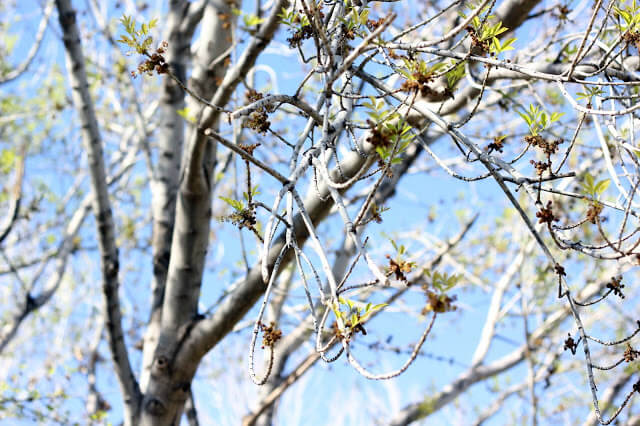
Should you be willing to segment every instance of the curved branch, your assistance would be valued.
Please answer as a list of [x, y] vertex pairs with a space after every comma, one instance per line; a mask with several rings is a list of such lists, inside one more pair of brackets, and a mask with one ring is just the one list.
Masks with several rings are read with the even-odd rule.
[[[570, 306], [566, 305], [561, 309], [553, 314], [537, 329], [531, 334], [528, 342], [509, 354], [504, 356], [489, 364], [472, 366], [464, 372], [454, 381], [444, 387], [442, 391], [422, 401], [408, 405], [399, 412], [390, 423], [392, 426], [406, 425], [431, 415], [463, 393], [474, 384], [505, 371], [525, 360], [528, 344], [530, 348], [536, 348], [535, 342], [553, 332], [572, 312]], [[603, 288], [603, 284], [590, 284], [580, 293], [580, 297], [589, 297], [597, 293]]]
[[36, 35], [35, 40], [24, 61], [13, 70], [5, 75], [0, 76], [0, 85], [7, 83], [19, 77], [30, 68], [29, 67], [36, 55], [42, 43], [48, 24], [49, 18], [53, 10], [54, 2], [49, 0], [45, 7]]

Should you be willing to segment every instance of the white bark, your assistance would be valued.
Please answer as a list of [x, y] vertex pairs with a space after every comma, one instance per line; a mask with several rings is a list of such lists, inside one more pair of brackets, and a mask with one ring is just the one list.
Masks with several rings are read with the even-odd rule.
[[109, 197], [101, 138], [87, 79], [85, 68], [85, 61], [81, 46], [80, 35], [76, 20], [76, 14], [72, 7], [70, 0], [56, 0], [60, 24], [63, 34], [70, 85], [72, 89], [73, 101], [80, 119], [84, 148], [87, 154], [92, 193], [92, 207], [96, 220], [99, 249], [101, 255], [102, 277], [103, 283], [102, 287], [105, 310], [107, 336], [117, 378], [121, 388], [124, 402], [124, 410], [126, 422], [130, 422], [136, 411], [136, 405], [139, 398], [139, 388], [131, 367], [123, 333], [118, 290], [119, 286], [118, 274], [119, 270], [118, 250], [115, 242], [114, 225]]

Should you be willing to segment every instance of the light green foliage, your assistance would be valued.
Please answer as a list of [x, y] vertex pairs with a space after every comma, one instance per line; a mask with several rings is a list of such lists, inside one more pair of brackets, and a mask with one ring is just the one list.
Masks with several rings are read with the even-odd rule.
[[224, 201], [228, 204], [235, 210], [238, 212], [242, 212], [245, 208], [244, 203], [241, 201], [222, 196], [217, 197]]
[[0, 114], [5, 115], [16, 113], [21, 111], [22, 109], [19, 98], [13, 95], [9, 95], [0, 99]]
[[[446, 73], [447, 83], [449, 88], [451, 89], [464, 77], [466, 73], [465, 66], [466, 60], [458, 64]], [[455, 63], [455, 61], [452, 61], [452, 67]]]
[[601, 180], [596, 183], [594, 177], [590, 173], [586, 172], [583, 181], [581, 185], [584, 191], [590, 196], [595, 199], [599, 199], [609, 186], [610, 184], [610, 179], [605, 179]]
[[394, 239], [390, 239], [391, 244], [399, 255], [402, 255], [406, 253], [406, 247], [402, 244], [398, 246]]
[[567, 57], [569, 57], [575, 54], [576, 53], [578, 48], [574, 44], [570, 43], [563, 47], [562, 53]]
[[419, 411], [422, 415], [423, 416], [427, 416], [433, 413], [435, 409], [435, 404], [436, 400], [435, 397], [427, 397], [419, 406]]
[[186, 121], [190, 123], [196, 123], [196, 118], [193, 114], [188, 107], [185, 107], [181, 109], [176, 111], [178, 115], [179, 115]]
[[513, 44], [516, 40], [516, 38], [512, 38], [505, 40], [502, 44], [497, 37], [493, 37], [491, 43], [490, 48], [490, 52], [497, 54], [510, 50], [514, 50]]
[[3, 40], [0, 43], [0, 76], [10, 72], [12, 67], [9, 63], [8, 58], [13, 52], [16, 43], [18, 39], [17, 35], [6, 32], [0, 27], [0, 40]]
[[532, 136], [537, 136], [542, 131], [547, 129], [552, 124], [560, 119], [565, 114], [556, 112], [550, 114], [540, 109], [541, 107], [530, 104], [528, 111], [521, 112], [517, 112], [527, 124], [530, 132]]
[[408, 280], [405, 274], [411, 272], [416, 266], [416, 262], [405, 260], [407, 256], [406, 248], [403, 244], [398, 246], [394, 240], [390, 238], [390, 241], [397, 253], [393, 260], [390, 255], [386, 256], [389, 261], [389, 265], [385, 269], [388, 276], [393, 275], [396, 279], [409, 284]]
[[280, 17], [282, 23], [290, 27], [295, 30], [305, 26], [310, 25], [310, 23], [306, 15], [297, 13], [295, 9], [290, 10], [290, 11], [285, 8], [282, 8], [282, 12], [277, 16]]
[[[471, 22], [471, 24], [475, 30], [481, 29], [481, 19], [477, 16], [488, 12], [490, 8], [488, 6], [483, 8], [480, 12]], [[468, 2], [465, 6], [471, 11], [473, 11], [479, 6], [478, 2]], [[464, 12], [460, 11], [457, 13], [464, 19], [468, 18]], [[486, 18], [491, 19], [495, 16], [491, 15]]]
[[631, 4], [623, 8], [615, 6], [613, 8], [617, 15], [621, 18], [623, 22], [617, 26], [621, 33], [629, 32], [633, 32], [637, 31], [640, 23], [640, 14], [637, 12], [640, 10], [640, 6], [636, 5], [636, 1], [632, 0]]
[[[251, 190], [251, 199], [253, 199], [260, 194], [260, 191], [258, 189], [258, 185], [255, 185]], [[243, 195], [244, 199], [248, 201], [249, 199], [249, 194], [246, 193], [248, 192], [243, 192]]]
[[357, 30], [363, 26], [366, 26], [369, 14], [369, 8], [363, 8], [359, 13], [356, 7], [351, 7], [349, 12], [346, 16], [346, 18], [340, 18], [340, 20], [346, 27], [347, 31]]
[[13, 168], [14, 163], [15, 165], [16, 159], [16, 155], [14, 149], [2, 149], [0, 152], [0, 173], [5, 174], [9, 173]]
[[[492, 25], [486, 22], [495, 18], [495, 16], [491, 15], [487, 16], [484, 23], [480, 16], [484, 13], [488, 12], [488, 7], [483, 10], [471, 20], [471, 25], [474, 30], [479, 42], [489, 42], [489, 52], [498, 54], [515, 48], [511, 45], [517, 40], [514, 38], [508, 39], [501, 43], [497, 37], [500, 35], [509, 30], [509, 28], [501, 26], [503, 22], [499, 21]], [[467, 6], [470, 10], [474, 10], [477, 6], [470, 2]], [[467, 19], [467, 15], [463, 12], [459, 12], [460, 16]]]
[[[484, 41], [495, 38], [499, 35], [509, 30], [507, 28], [502, 26], [502, 22], [498, 22], [494, 25], [485, 24], [481, 27], [479, 32], [480, 34], [480, 40]], [[473, 20], [474, 28], [476, 23], [480, 26], [480, 19], [476, 16]]]
[[[372, 314], [388, 305], [385, 303], [373, 305], [372, 303], [365, 303], [348, 299], [339, 296], [339, 303], [334, 303], [332, 309], [335, 315], [342, 320], [343, 323], [348, 323], [347, 328], [352, 331], [357, 326], [367, 321]], [[346, 312], [340, 309], [340, 304], [346, 308]]]
[[[397, 164], [402, 162], [402, 159], [397, 156], [403, 152], [408, 148], [415, 135], [409, 132], [413, 128], [406, 122], [400, 120], [395, 122], [387, 123], [384, 126], [387, 131], [391, 134], [391, 145], [387, 147], [383, 146], [376, 147], [376, 151], [382, 160], [386, 162], [393, 155], [391, 159], [391, 164]], [[398, 145], [394, 152], [394, 146]]]
[[242, 18], [243, 23], [246, 28], [250, 28], [258, 25], [264, 22], [266, 18], [261, 18], [254, 14], [248, 14], [239, 9], [234, 7], [232, 10], [233, 14]]
[[[70, 397], [60, 388], [51, 392], [42, 392], [34, 388], [30, 385], [27, 389], [15, 387], [4, 381], [0, 381], [0, 419], [22, 418], [26, 412], [39, 424], [49, 424], [52, 416], [58, 417], [58, 424], [68, 424], [60, 421], [65, 417], [60, 416], [59, 405]], [[27, 367], [23, 364], [19, 367], [23, 370]]]
[[381, 99], [377, 101], [375, 97], [371, 96], [369, 98], [369, 102], [363, 102], [362, 105], [368, 109], [367, 114], [374, 122], [383, 122], [391, 117], [390, 111], [385, 109], [386, 103]]
[[403, 60], [406, 70], [400, 69], [397, 70], [402, 74], [409, 80], [416, 81], [420, 78], [426, 80], [435, 76], [438, 71], [446, 67], [446, 64], [442, 62], [435, 63], [434, 65], [428, 65], [425, 61], [421, 60], [409, 60], [403, 57]]
[[437, 289], [441, 292], [444, 293], [452, 288], [461, 281], [462, 275], [457, 274], [453, 274], [449, 275], [447, 272], [441, 273], [437, 271], [434, 272], [427, 269], [424, 273], [427, 278], [431, 279], [432, 286]]
[[[481, 19], [479, 16], [475, 16], [471, 21], [471, 25], [478, 35], [480, 41], [486, 41], [503, 33], [509, 30], [507, 28], [502, 26], [501, 22], [496, 23], [495, 25], [483, 24]], [[495, 18], [491, 14], [488, 18], [489, 19]], [[467, 17], [461, 13], [465, 19]]]
[[414, 262], [404, 261], [403, 258], [407, 255], [407, 251], [405, 245], [403, 244], [398, 245], [393, 239], [389, 239], [392, 245], [396, 251], [397, 253], [396, 262], [400, 264], [400, 263], [403, 264], [412, 269], [412, 268], [416, 267], [416, 263]]
[[391, 160], [391, 164], [396, 164], [402, 160], [396, 156], [407, 150], [406, 149], [415, 136], [409, 131], [413, 128], [401, 118], [398, 113], [385, 108], [387, 104], [382, 100], [377, 100], [373, 97], [370, 97], [370, 102], [363, 102], [362, 106], [368, 109], [367, 114], [373, 122], [379, 125], [382, 133], [389, 136], [391, 142], [386, 146], [377, 146], [376, 151], [383, 161], [387, 161], [393, 153], [394, 147], [398, 143], [394, 156]]
[[153, 41], [152, 37], [148, 35], [150, 30], [154, 28], [157, 24], [157, 19], [152, 19], [148, 24], [142, 23], [138, 29], [137, 22], [131, 17], [124, 14], [120, 21], [128, 35], [122, 35], [118, 41], [119, 42], [126, 45], [139, 54], [146, 54], [148, 51]]
[[108, 414], [107, 412], [103, 410], [100, 410], [95, 413], [90, 415], [90, 419], [98, 422], [106, 420]]
[[591, 104], [592, 98], [595, 96], [600, 96], [604, 93], [602, 89], [596, 86], [592, 87], [584, 86], [585, 90], [584, 92], [578, 92], [577, 95], [578, 95], [577, 100], [588, 99], [589, 104]]
[[9, 55], [12, 53], [16, 43], [18, 40], [18, 36], [14, 34], [8, 34], [4, 36], [3, 44], [4, 44], [3, 48], [4, 48], [6, 54]]

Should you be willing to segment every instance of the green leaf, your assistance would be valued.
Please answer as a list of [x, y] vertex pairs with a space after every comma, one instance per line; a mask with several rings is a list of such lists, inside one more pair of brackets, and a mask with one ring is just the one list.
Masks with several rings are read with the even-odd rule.
[[551, 114], [550, 121], [552, 123], [558, 121], [564, 114], [564, 112], [555, 112]]
[[360, 322], [364, 322], [365, 321], [375, 313], [376, 312], [389, 305], [386, 303], [384, 303], [371, 306], [371, 302], [367, 305], [367, 309], [365, 309], [365, 313], [361, 316], [360, 321]]
[[586, 172], [585, 175], [585, 181], [589, 188], [593, 188], [594, 184], [594, 177], [588, 172]]
[[[258, 189], [258, 185], [255, 185], [251, 190], [251, 197], [254, 198], [261, 193], [260, 192]], [[247, 200], [248, 200], [248, 196], [247, 192], [243, 192], [243, 197]]]
[[599, 181], [596, 185], [594, 189], [594, 192], [600, 195], [609, 187], [610, 183], [610, 179], [604, 179], [606, 180]]
[[185, 108], [176, 111], [178, 115], [180, 115], [182, 118], [191, 123], [195, 123], [196, 122], [196, 118], [190, 111], [188, 107], [183, 107]]
[[12, 169], [16, 160], [16, 155], [15, 151], [8, 149], [3, 149], [0, 153], [0, 172], [4, 174], [9, 173]]
[[237, 211], [239, 212], [243, 210], [244, 210], [244, 204], [240, 201], [226, 197], [220, 196], [218, 198], [224, 201]]
[[493, 36], [492, 41], [490, 48], [490, 51], [493, 52], [500, 53], [501, 51], [501, 47], [499, 39]]
[[398, 68], [398, 72], [399, 72], [408, 79], [414, 81], [412, 80], [416, 80], [415, 79], [412, 74], [405, 70], [400, 68]]
[[481, 26], [481, 20], [477, 17], [479, 16], [475, 16], [472, 20], [472, 25], [477, 31]]
[[516, 113], [519, 114], [527, 124], [528, 125], [530, 126], [532, 122], [531, 118], [527, 115], [523, 113], [519, 112]]
[[243, 17], [243, 21], [245, 25], [245, 26], [250, 27], [256, 26], [262, 23], [266, 20], [265, 18], [261, 18], [255, 15], [251, 14], [252, 15], [244, 15]]
[[448, 72], [446, 74], [448, 86], [450, 89], [454, 87], [457, 82], [461, 80], [464, 76], [466, 71], [465, 70], [465, 62], [461, 62], [456, 66]]
[[360, 24], [365, 26], [369, 15], [369, 9], [364, 9], [360, 14]]
[[3, 34], [4, 42], [5, 46], [4, 47], [6, 53], [10, 54], [12, 53], [16, 43], [19, 39], [18, 35], [14, 34]]
[[389, 305], [390, 304], [385, 303], [381, 303], [381, 304], [374, 305], [371, 309], [372, 311], [379, 310]]
[[514, 38], [512, 38], [505, 40], [502, 44], [501, 52], [502, 50], [502, 52], [510, 50], [514, 50], [513, 43], [518, 39]]

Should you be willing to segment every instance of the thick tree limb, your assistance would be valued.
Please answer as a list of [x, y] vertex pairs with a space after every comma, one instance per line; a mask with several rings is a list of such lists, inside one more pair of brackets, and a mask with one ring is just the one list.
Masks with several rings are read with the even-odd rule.
[[[152, 197], [151, 203], [153, 220], [152, 241], [153, 264], [152, 295], [150, 316], [144, 338], [143, 369], [140, 376], [141, 388], [145, 389], [155, 346], [159, 338], [161, 316], [171, 252], [171, 246], [175, 221], [176, 199], [179, 182], [179, 172], [184, 142], [184, 119], [177, 113], [185, 106], [184, 93], [178, 82], [171, 78], [164, 78], [162, 84], [162, 90], [160, 100], [160, 114], [162, 118], [158, 138], [158, 158], [156, 167], [152, 172], [152, 178], [150, 186]], [[189, 45], [197, 24], [203, 16], [204, 3], [190, 3], [184, 0], [171, 2], [167, 20], [167, 32], [168, 44], [166, 59], [173, 75], [181, 81], [186, 80], [186, 71], [190, 55]]]
[[[261, 266], [258, 265], [251, 270], [246, 281], [229, 297], [212, 317], [197, 323], [190, 335], [189, 343], [194, 345], [185, 355], [191, 362], [200, 358], [223, 338], [254, 304], [265, 290], [260, 271]], [[359, 173], [362, 167], [366, 167], [366, 161], [357, 153], [352, 152], [346, 157], [341, 166], [342, 172], [340, 176], [333, 179], [338, 182], [345, 181]], [[317, 198], [316, 192], [312, 191], [305, 202], [305, 209], [311, 217], [314, 223], [325, 217], [333, 203], [330, 199], [324, 202]], [[513, 20], [514, 25], [518, 23], [517, 18], [508, 13], [511, 7], [519, 10], [523, 7], [533, 8], [538, 1], [523, 1], [516, 0], [507, 2], [510, 8], [501, 9], [501, 14]], [[273, 244], [267, 258], [268, 269], [272, 268], [275, 261], [284, 245], [284, 233]], [[306, 229], [301, 223], [301, 219], [298, 214], [295, 219], [294, 229], [302, 231], [296, 233], [298, 245], [302, 245], [308, 236]], [[208, 114], [204, 116], [201, 125], [207, 125], [207, 120], [213, 118], [220, 113], [210, 109]], [[216, 105], [221, 105], [225, 94], [219, 90], [216, 94], [212, 103]], [[327, 186], [323, 183], [318, 192], [324, 199], [329, 193]], [[234, 81], [240, 77], [235, 73], [231, 73], [225, 77], [224, 87], [226, 81]], [[293, 253], [289, 252], [284, 257], [282, 265], [287, 264], [291, 259]], [[369, 152], [366, 146], [364, 152]]]
[[[167, 272], [169, 264], [171, 243], [175, 214], [176, 195], [178, 188], [179, 172], [184, 136], [184, 120], [178, 113], [184, 106], [184, 92], [175, 80], [165, 77], [162, 82], [162, 88], [160, 100], [160, 130], [158, 134], [158, 159], [156, 168], [152, 172], [151, 192], [152, 198], [153, 231], [152, 235], [153, 267], [151, 322], [159, 321], [160, 309], [162, 305]], [[181, 81], [185, 80], [191, 35], [181, 30], [182, 19], [189, 3], [183, 0], [170, 2], [170, 8], [167, 18], [167, 32], [168, 46], [166, 54], [166, 60], [173, 74]]]
[[118, 251], [115, 241], [115, 232], [106, 178], [101, 138], [87, 79], [85, 68], [85, 60], [82, 50], [79, 31], [76, 20], [76, 14], [72, 7], [70, 0], [56, 0], [60, 23], [63, 33], [70, 84], [72, 88], [73, 100], [82, 125], [82, 137], [88, 159], [93, 197], [92, 207], [96, 218], [99, 248], [102, 262], [103, 295], [105, 307], [106, 325], [107, 336], [116, 374], [122, 391], [124, 402], [125, 419], [132, 419], [139, 396], [139, 388], [131, 367], [124, 339], [118, 291], [119, 285], [118, 274], [119, 270]]

